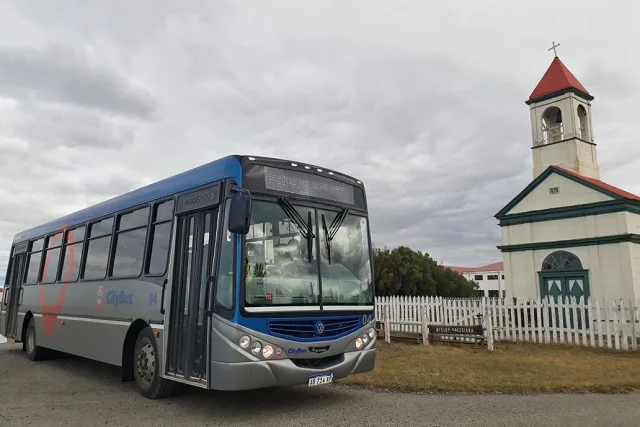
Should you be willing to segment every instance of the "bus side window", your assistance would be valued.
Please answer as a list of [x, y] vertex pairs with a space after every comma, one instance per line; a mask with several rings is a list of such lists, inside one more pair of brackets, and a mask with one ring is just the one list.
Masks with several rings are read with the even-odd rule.
[[24, 280], [25, 285], [33, 285], [37, 283], [40, 270], [41, 263], [42, 257], [42, 250], [44, 247], [44, 238], [40, 239], [32, 242], [28, 262], [28, 268], [27, 273]]
[[150, 232], [149, 246], [147, 260], [148, 258], [145, 274], [150, 275], [164, 275], [167, 266], [173, 215], [173, 210], [174, 200], [169, 200], [155, 205]]
[[119, 215], [116, 227], [115, 238], [115, 248], [111, 273], [112, 277], [137, 277], [141, 274], [143, 264], [145, 244], [148, 226], [149, 216], [149, 207], [148, 206], [123, 214]]
[[42, 284], [48, 284], [55, 283], [57, 278], [60, 256], [63, 235], [62, 231], [48, 237], [46, 247], [44, 261], [44, 265], [42, 269], [41, 280]]
[[84, 243], [85, 231], [85, 225], [66, 232], [66, 236], [63, 254], [61, 271], [59, 280], [62, 282], [74, 282], [78, 279]]
[[105, 279], [108, 261], [109, 251], [112, 237], [113, 223], [114, 219], [113, 216], [106, 219], [90, 224], [89, 232], [87, 240], [87, 248], [85, 264], [83, 269], [82, 276], [83, 280], [100, 280]]

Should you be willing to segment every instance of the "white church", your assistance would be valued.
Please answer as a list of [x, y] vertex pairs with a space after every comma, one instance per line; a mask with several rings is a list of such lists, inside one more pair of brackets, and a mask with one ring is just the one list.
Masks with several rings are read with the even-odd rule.
[[506, 296], [530, 298], [570, 296], [582, 298], [640, 298], [640, 197], [601, 181], [592, 122], [591, 103], [594, 98], [556, 55], [526, 103], [530, 108], [532, 131], [533, 181], [495, 215], [501, 230], [501, 244], [498, 248], [503, 252]]

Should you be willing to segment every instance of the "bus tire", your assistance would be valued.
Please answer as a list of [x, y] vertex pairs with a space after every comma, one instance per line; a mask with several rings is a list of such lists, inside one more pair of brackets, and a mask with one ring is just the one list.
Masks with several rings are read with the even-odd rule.
[[31, 360], [34, 361], [42, 359], [45, 351], [46, 350], [37, 345], [36, 337], [36, 333], [35, 322], [33, 317], [31, 317], [28, 324], [25, 339], [25, 348], [27, 357]]
[[137, 337], [134, 352], [133, 366], [135, 379], [138, 388], [142, 395], [150, 399], [162, 398], [168, 396], [171, 392], [173, 388], [173, 382], [165, 379], [160, 376], [160, 367], [158, 350], [155, 338], [151, 328], [148, 326], [141, 330]]

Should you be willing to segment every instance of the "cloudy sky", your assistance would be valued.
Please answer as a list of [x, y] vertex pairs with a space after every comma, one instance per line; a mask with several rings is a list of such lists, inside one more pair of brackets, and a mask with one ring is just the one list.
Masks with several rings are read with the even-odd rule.
[[553, 40], [560, 42], [559, 56], [596, 98], [593, 104], [595, 134], [603, 180], [640, 194], [636, 95], [640, 90], [640, 31], [635, 20], [640, 13], [637, 1], [586, 2], [570, 1], [348, 1], [176, 1], [0, 0], [0, 277], [4, 276], [12, 236], [21, 230], [227, 154], [236, 153], [282, 157], [316, 164], [357, 176], [367, 184], [374, 243], [391, 247], [403, 244], [427, 252], [444, 264], [477, 265], [498, 260], [499, 229], [493, 215], [531, 180], [531, 136], [528, 109], [524, 102], [554, 57], [547, 49]]

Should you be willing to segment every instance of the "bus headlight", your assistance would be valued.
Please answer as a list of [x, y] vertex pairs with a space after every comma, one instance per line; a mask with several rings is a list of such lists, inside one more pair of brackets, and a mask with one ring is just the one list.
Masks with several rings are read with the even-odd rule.
[[370, 340], [373, 340], [376, 335], [376, 333], [375, 329], [371, 328], [370, 328], [367, 333], [369, 336]]
[[255, 341], [252, 345], [251, 347], [251, 351], [254, 355], [258, 356], [260, 352], [262, 347], [261, 343], [259, 341]]
[[265, 359], [269, 359], [273, 354], [274, 351], [272, 346], [270, 345], [265, 345], [262, 351], [263, 356]]
[[364, 346], [364, 342], [362, 338], [360, 337], [358, 337], [355, 341], [356, 348], [359, 350]]
[[249, 336], [243, 335], [245, 336], [241, 336], [239, 340], [239, 344], [241, 348], [246, 350], [249, 346], [251, 341]]

